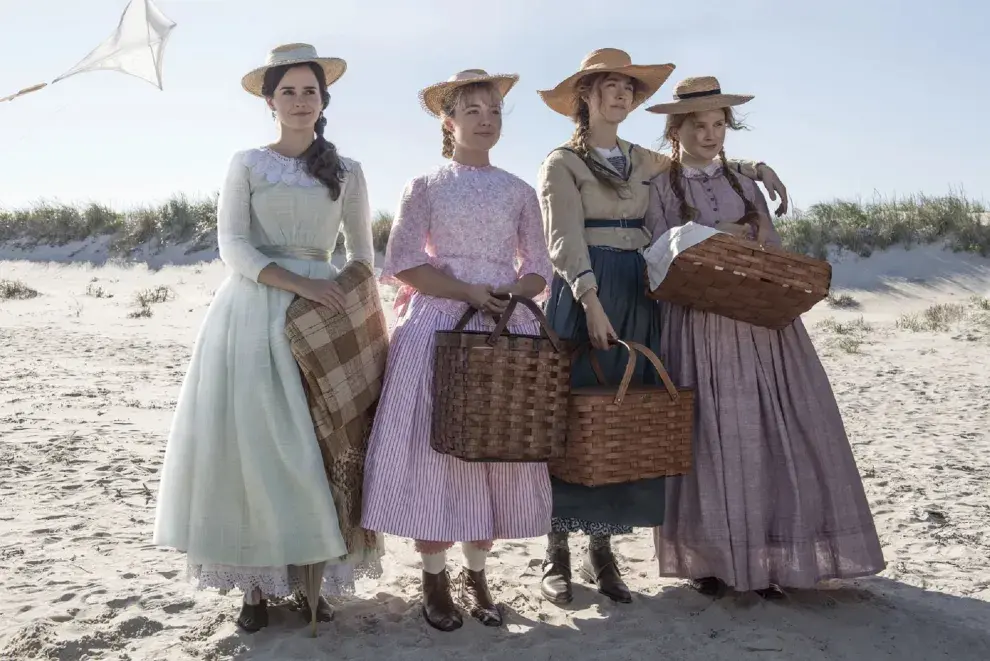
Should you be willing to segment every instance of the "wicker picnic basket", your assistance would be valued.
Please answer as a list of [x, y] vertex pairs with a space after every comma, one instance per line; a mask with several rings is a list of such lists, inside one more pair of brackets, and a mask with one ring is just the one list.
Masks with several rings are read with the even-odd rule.
[[[499, 319], [493, 331], [466, 331], [465, 327], [477, 310], [469, 309], [451, 331], [436, 331], [431, 447], [436, 451], [467, 461], [511, 462], [545, 462], [561, 453], [565, 442], [572, 347], [571, 343], [560, 339], [550, 327], [540, 308], [529, 298], [512, 296], [505, 312]], [[534, 313], [542, 328], [541, 335], [510, 334], [507, 330], [508, 321], [518, 304], [523, 304]]]
[[646, 289], [650, 298], [721, 315], [736, 320], [771, 329], [783, 329], [827, 296], [830, 288], [832, 269], [828, 262], [726, 234], [722, 233], [710, 237], [680, 253], [672, 262], [665, 278], [655, 290]]
[[[551, 475], [565, 482], [587, 486], [599, 486], [688, 473], [692, 464], [692, 441], [694, 425], [694, 390], [675, 387], [661, 362], [651, 350], [639, 343], [618, 341], [630, 354], [619, 386], [608, 386], [595, 355], [591, 353], [591, 365], [601, 385], [576, 388], [571, 390], [567, 440], [563, 456], [549, 463]], [[637, 352], [646, 357], [660, 376], [663, 385], [630, 385], [635, 368]]]

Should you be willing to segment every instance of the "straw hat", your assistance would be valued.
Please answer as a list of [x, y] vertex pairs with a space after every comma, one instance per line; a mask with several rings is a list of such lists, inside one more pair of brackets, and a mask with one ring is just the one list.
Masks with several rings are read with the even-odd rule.
[[611, 48], [594, 50], [584, 58], [578, 71], [564, 80], [552, 89], [537, 92], [543, 100], [552, 110], [569, 117], [573, 117], [577, 111], [577, 83], [586, 75], [603, 72], [623, 74], [637, 80], [645, 87], [645, 91], [638, 93], [633, 103], [633, 109], [642, 104], [660, 88], [674, 70], [675, 64], [639, 65], [632, 64], [630, 56], [623, 50]]
[[270, 51], [267, 56], [265, 65], [254, 69], [242, 78], [242, 87], [248, 92], [256, 96], [262, 96], [262, 88], [265, 74], [268, 69], [278, 66], [300, 64], [311, 62], [321, 66], [324, 72], [328, 87], [338, 80], [344, 73], [346, 69], [346, 62], [340, 58], [328, 57], [319, 57], [314, 47], [308, 44], [300, 43], [294, 43], [279, 46]]
[[494, 83], [500, 94], [504, 98], [520, 78], [517, 74], [488, 74], [484, 69], [468, 69], [453, 75], [446, 81], [429, 86], [419, 92], [419, 98], [422, 106], [427, 112], [436, 117], [441, 117], [443, 104], [448, 94], [459, 87], [474, 83], [489, 82]]
[[659, 104], [646, 108], [648, 112], [660, 114], [685, 114], [744, 104], [755, 97], [751, 95], [722, 94], [718, 78], [709, 76], [687, 78], [677, 83], [673, 95], [675, 102]]

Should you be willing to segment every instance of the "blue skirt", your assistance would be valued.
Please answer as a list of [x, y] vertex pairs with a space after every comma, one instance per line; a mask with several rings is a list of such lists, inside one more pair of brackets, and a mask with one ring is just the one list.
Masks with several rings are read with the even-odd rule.
[[[553, 492], [553, 530], [559, 532], [583, 531], [592, 534], [623, 534], [632, 532], [632, 527], [651, 527], [663, 524], [665, 505], [665, 477], [597, 487], [572, 484], [551, 477]], [[597, 280], [599, 300], [619, 338], [641, 343], [660, 356], [660, 323], [657, 304], [646, 296], [645, 263], [639, 251], [628, 251], [591, 246], [589, 250], [592, 268]], [[551, 295], [546, 307], [546, 314], [552, 328], [560, 335], [578, 342], [589, 342], [586, 318], [582, 307], [573, 297], [570, 286], [556, 275], [551, 286]], [[628, 358], [624, 349], [618, 347], [608, 352], [597, 352], [605, 376], [613, 386], [619, 383]], [[571, 387], [598, 385], [587, 353], [572, 365]], [[639, 355], [632, 383], [657, 384], [660, 380], [654, 369], [646, 359]]]

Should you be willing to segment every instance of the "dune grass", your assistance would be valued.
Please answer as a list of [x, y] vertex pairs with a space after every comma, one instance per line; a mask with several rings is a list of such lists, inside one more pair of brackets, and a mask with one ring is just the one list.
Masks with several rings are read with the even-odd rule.
[[[162, 247], [182, 245], [190, 252], [216, 248], [216, 212], [218, 195], [194, 201], [183, 195], [177, 195], [158, 205], [151, 205], [120, 211], [100, 204], [74, 205], [44, 201], [27, 208], [8, 210], [0, 209], [0, 243], [17, 241], [27, 246], [46, 245], [58, 246], [102, 236], [113, 237], [108, 245], [111, 254], [125, 257], [142, 246]], [[384, 252], [392, 224], [392, 214], [378, 210], [373, 219], [373, 240], [377, 250]], [[343, 249], [344, 242], [342, 234], [338, 239], [337, 249]]]
[[831, 337], [826, 340], [826, 345], [835, 347], [846, 353], [860, 353], [861, 346], [867, 342], [867, 338], [876, 328], [861, 316], [848, 322], [841, 322], [832, 317], [828, 317], [820, 321], [816, 327], [830, 333]]
[[[954, 325], [962, 321], [968, 317], [971, 311], [966, 305], [955, 303], [945, 303], [931, 306], [918, 314], [904, 314], [897, 320], [897, 327], [914, 332], [932, 332], [947, 331]], [[979, 304], [974, 300], [973, 307], [979, 309]]]
[[875, 250], [881, 250], [894, 246], [911, 246], [942, 242], [951, 250], [974, 253], [986, 257], [990, 256], [990, 224], [980, 215], [988, 213], [985, 205], [957, 194], [943, 196], [916, 195], [898, 199], [877, 199], [871, 202], [836, 201], [819, 203], [775, 221], [786, 249], [825, 259], [829, 247], [833, 246], [867, 257]]
[[[943, 196], [916, 195], [898, 199], [879, 199], [869, 202], [839, 200], [820, 203], [775, 220], [786, 248], [817, 257], [825, 257], [829, 247], [837, 247], [864, 256], [895, 245], [905, 246], [941, 242], [951, 249], [990, 256], [990, 224], [978, 215], [988, 213], [985, 205], [957, 193]], [[141, 246], [162, 247], [182, 245], [190, 252], [216, 248], [216, 209], [218, 194], [196, 201], [179, 194], [160, 204], [119, 211], [97, 203], [82, 206], [42, 201], [27, 208], [0, 210], [0, 242], [17, 240], [27, 245], [61, 245], [98, 236], [111, 236], [110, 252], [125, 257]], [[377, 211], [373, 221], [373, 237], [376, 250], [384, 252], [394, 217], [388, 211]], [[338, 238], [337, 250], [343, 249], [343, 236]]]
[[0, 279], [0, 301], [9, 300], [25, 300], [34, 298], [39, 296], [39, 292], [22, 282], [15, 280]]

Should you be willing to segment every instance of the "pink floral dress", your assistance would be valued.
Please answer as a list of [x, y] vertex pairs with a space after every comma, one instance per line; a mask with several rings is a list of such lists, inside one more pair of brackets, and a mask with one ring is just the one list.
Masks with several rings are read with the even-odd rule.
[[[363, 524], [368, 529], [428, 542], [464, 542], [540, 536], [550, 531], [551, 491], [547, 467], [541, 463], [470, 463], [436, 452], [430, 447], [434, 338], [435, 331], [452, 329], [467, 307], [466, 303], [424, 295], [398, 282], [394, 275], [426, 263], [470, 284], [508, 285], [524, 274], [538, 274], [549, 282], [553, 272], [542, 230], [541, 214], [535, 190], [516, 176], [492, 166], [478, 168], [452, 163], [414, 179], [406, 187], [388, 245], [382, 276], [383, 282], [401, 285], [396, 304], [400, 312], [392, 336], [383, 390], [370, 438], [365, 470]], [[539, 334], [539, 327], [529, 311], [521, 307], [509, 324], [512, 333]], [[475, 315], [467, 329], [495, 328], [489, 316]]]

